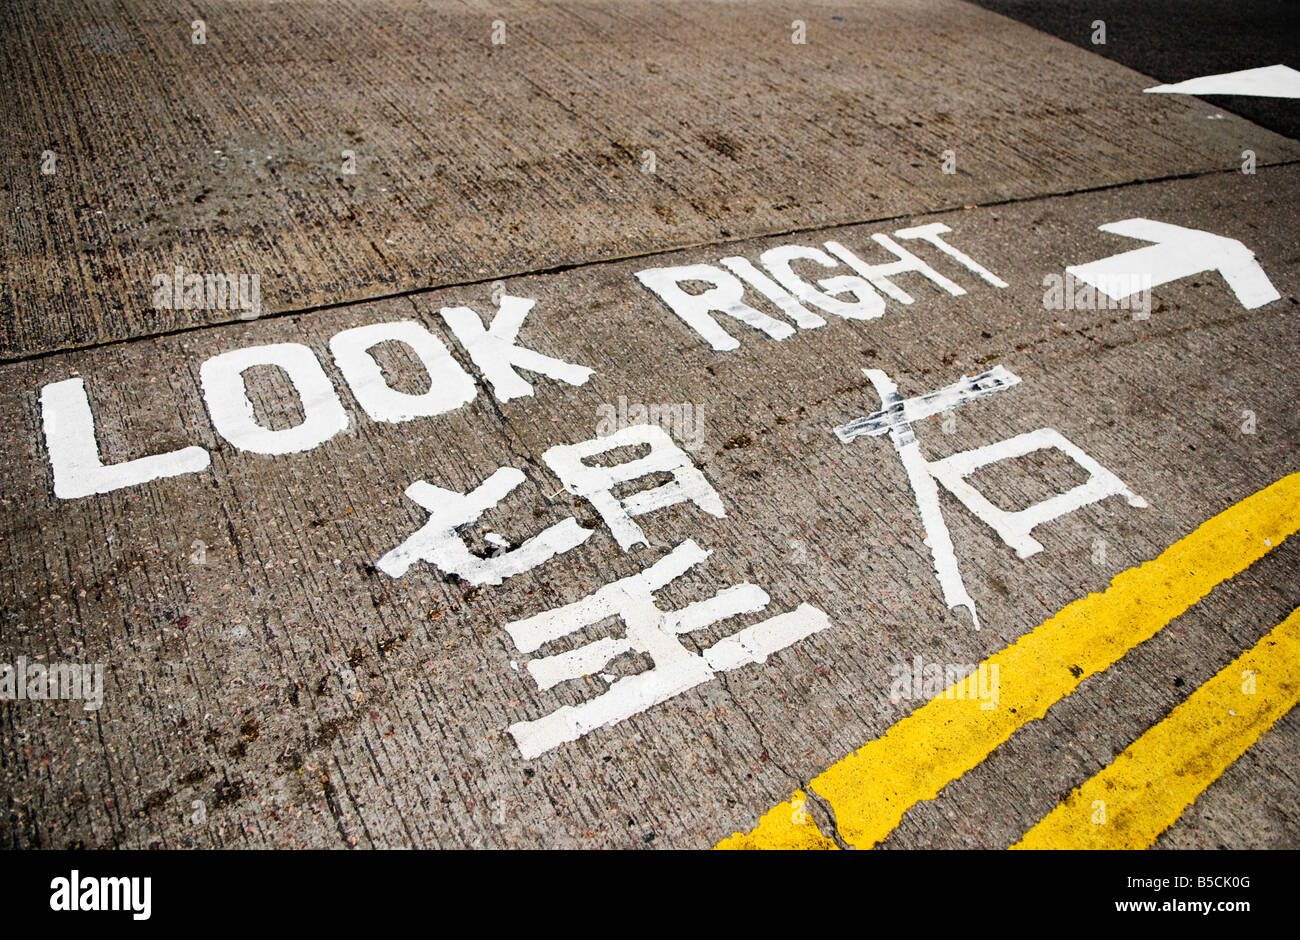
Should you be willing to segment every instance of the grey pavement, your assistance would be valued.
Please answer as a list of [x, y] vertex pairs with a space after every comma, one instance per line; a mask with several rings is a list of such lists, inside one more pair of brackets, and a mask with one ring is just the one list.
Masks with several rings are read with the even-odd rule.
[[[190, 43], [191, 7], [127, 5], [120, 15], [12, 4], [3, 15], [6, 240], [0, 402], [0, 660], [105, 664], [102, 708], [71, 701], [0, 702], [0, 844], [11, 847], [712, 847], [923, 703], [891, 694], [891, 667], [910, 662], [977, 663], [1244, 498], [1297, 470], [1298, 142], [1192, 97], [1142, 95], [1150, 77], [991, 12], [953, 0], [896, 0], [875, 5], [683, 4], [217, 4], [206, 11], [207, 44]], [[883, 847], [1006, 847], [1297, 606], [1300, 548], [1286, 541], [904, 818]], [[748, 624], [810, 604], [826, 614], [826, 628], [535, 756], [525, 756], [511, 727], [592, 700], [653, 663], [635, 651], [546, 689], [527, 666], [563, 645], [526, 650], [507, 628], [642, 572], [688, 539], [713, 555], [655, 596], [666, 611], [750, 582], [771, 596], [767, 608], [681, 636], [694, 655]], [[944, 602], [907, 474], [887, 435], [841, 443], [833, 429], [882, 407], [863, 369], [883, 370], [909, 399], [1001, 365], [1021, 383], [912, 426], [930, 460], [1050, 427], [1148, 503], [1108, 496], [1033, 530], [1044, 550], [1025, 559], [946, 491], [939, 501], [981, 630]], [[737, 348], [718, 351], [636, 275], [647, 270], [759, 257], [779, 247], [843, 245], [871, 265], [894, 258], [874, 235], [894, 239], [963, 293], [913, 271], [896, 275], [882, 315], [850, 320], [804, 300], [826, 323], [778, 338], [714, 311]], [[675, 406], [668, 432], [722, 503], [723, 516], [693, 498], [636, 516], [647, 544], [623, 547], [598, 501], [567, 491], [546, 451], [602, 437], [640, 404]], [[1149, 310], [1053, 308], [1044, 296], [1066, 269], [1143, 246], [1098, 227], [1140, 217], [1235, 239], [1252, 252], [1278, 298], [1249, 307], [1216, 270], [1155, 285]], [[1296, 847], [1298, 724], [1293, 711], [1270, 729], [1157, 840], [1158, 848]], [[465, 494], [505, 467], [521, 471], [521, 485], [456, 535], [483, 562], [570, 518], [594, 532], [579, 545], [494, 584], [474, 584], [424, 560], [394, 578], [376, 565], [430, 519], [404, 491], [414, 481]], [[50, 440], [90, 440], [64, 410], [53, 428], [41, 389], [80, 377], [104, 465], [199, 446], [210, 455], [203, 469], [69, 498], [57, 496]], [[373, 349], [384, 384], [409, 396], [461, 387], [467, 403], [393, 424], [373, 417], [375, 391], [343, 373], [330, 340], [346, 329], [399, 321], [418, 323], [451, 357], [433, 380], [408, 347], [389, 341]], [[214, 356], [283, 343], [307, 348], [293, 374], [251, 353], [245, 419], [275, 438], [316, 415], [343, 428], [278, 456], [229, 440], [203, 387]], [[521, 366], [534, 394], [511, 397], [441, 311], [468, 306], [488, 323], [506, 296], [532, 299], [517, 345], [594, 372], [580, 384]], [[1059, 451], [1040, 451], [979, 470], [971, 479], [1000, 508], [1022, 509], [1081, 482], [1085, 474]], [[183, 270], [259, 274], [262, 310], [152, 308], [152, 277]], [[931, 224], [1003, 287], [906, 230]], [[802, 259], [790, 268], [801, 285], [854, 272]], [[751, 285], [745, 303], [791, 328], [787, 313]], [[615, 621], [599, 618], [563, 647], [619, 634]], [[613, 490], [625, 502], [664, 473]], [[355, 151], [356, 175], [335, 170], [343, 148]], [[59, 151], [56, 174], [39, 173], [44, 149]], [[829, 832], [828, 807], [813, 800], [808, 811]]]

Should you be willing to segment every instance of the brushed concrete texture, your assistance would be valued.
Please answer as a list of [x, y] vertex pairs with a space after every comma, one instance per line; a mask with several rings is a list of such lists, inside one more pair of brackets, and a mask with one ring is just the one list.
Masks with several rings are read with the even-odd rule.
[[[346, 326], [413, 318], [439, 335], [471, 375], [476, 371], [437, 315], [448, 304], [493, 310], [489, 283], [51, 355], [0, 366], [0, 657], [107, 664], [105, 706], [89, 714], [73, 702], [15, 702], [0, 707], [0, 843], [9, 846], [409, 846], [704, 847], [754, 824], [759, 814], [922, 703], [890, 700], [890, 666], [913, 660], [976, 663], [1239, 500], [1300, 467], [1296, 370], [1300, 168], [1289, 166], [1176, 180], [724, 244], [504, 280], [509, 293], [538, 299], [520, 342], [597, 370], [581, 388], [535, 376], [536, 396], [498, 404], [483, 384], [474, 402], [444, 416], [379, 426], [362, 414], [330, 360], [327, 339]], [[538, 692], [503, 625], [579, 598], [649, 564], [687, 537], [716, 552], [707, 566], [661, 593], [674, 608], [746, 579], [769, 591], [775, 613], [807, 601], [827, 611], [831, 629], [532, 761], [522, 759], [505, 728], [603, 690], [597, 677]], [[938, 797], [911, 810], [885, 847], [1007, 845], [1298, 604], [1300, 547], [1290, 541], [1075, 693]], [[521, 468], [527, 483], [464, 535], [480, 551], [489, 530], [516, 542], [567, 516], [596, 521], [539, 460], [546, 447], [595, 437], [599, 410], [622, 396], [633, 402], [689, 402], [700, 411], [704, 446], [692, 455], [724, 500], [725, 519], [681, 505], [640, 517], [651, 545], [623, 553], [603, 525], [583, 546], [499, 586], [474, 589], [423, 564], [392, 580], [372, 564], [427, 519], [401, 492], [415, 478], [464, 492], [503, 465]], [[935, 458], [1047, 426], [1058, 430], [1151, 503], [1144, 511], [1112, 497], [1036, 530], [1045, 551], [1023, 561], [952, 498], [942, 504], [983, 631], [943, 605], [903, 467], [885, 438], [840, 444], [831, 429], [880, 405], [860, 369], [884, 368], [910, 397], [999, 364], [1022, 377], [1022, 385], [959, 408], [950, 434], [937, 418], [916, 424], [922, 449]], [[898, 280], [917, 300], [870, 321], [837, 320], [778, 342], [737, 324], [738, 351], [716, 354], [633, 277], [644, 266], [702, 262], [835, 238], [872, 261], [884, 255], [868, 236], [932, 220], [951, 226], [950, 240], [1011, 284], [998, 290], [925, 245], [914, 249], [969, 292], [953, 298], [911, 274]], [[349, 429], [310, 453], [271, 458], [235, 451], [212, 431], [198, 388], [199, 363], [218, 352], [271, 342], [303, 342], [320, 356], [349, 413]], [[1283, 298], [1247, 312], [1214, 272], [1156, 287], [1150, 320], [1119, 310], [1044, 310], [1043, 276], [1135, 246], [1096, 227], [1137, 215], [1237, 238], [1253, 250]], [[86, 380], [106, 461], [199, 442], [214, 454], [209, 471], [68, 502], [54, 499], [37, 403], [41, 385], [77, 374]], [[1164, 845], [1295, 845], [1300, 826], [1294, 771], [1300, 749], [1294, 715], [1282, 721], [1162, 838]], [[1006, 464], [976, 479], [998, 505], [1025, 504], [1075, 482], [1071, 467], [1040, 457]], [[274, 371], [251, 374], [257, 409], [276, 427], [294, 423], [298, 402]], [[396, 357], [386, 363], [398, 386], [418, 391], [419, 372]], [[1188, 122], [1209, 139], [1229, 125]], [[1242, 433], [1242, 411], [1257, 414], [1256, 434]], [[646, 665], [628, 658], [612, 665], [617, 675]], [[827, 828], [826, 809], [814, 800], [808, 810]]]
[[[4, 218], [0, 296], [0, 360], [238, 319], [227, 309], [154, 309], [150, 279], [181, 264], [187, 272], [258, 275], [263, 313], [298, 310], [728, 239], [862, 221], [1238, 166], [1246, 148], [1266, 163], [1300, 157], [1300, 145], [1231, 116], [1207, 121], [1215, 109], [1193, 99], [1140, 94], [1150, 79], [1045, 34], [958, 0], [887, 0], [871, 3], [566, 3], [382, 0], [279, 3], [215, 0], [201, 9], [171, 0], [94, 4], [21, 0], [0, 8], [0, 213]], [[193, 44], [191, 22], [202, 15], [206, 43]], [[792, 43], [794, 19], [805, 25], [806, 44]], [[955, 174], [939, 172], [946, 150], [954, 153]], [[504, 44], [492, 44], [493, 22], [505, 22]], [[52, 176], [40, 172], [45, 151], [56, 154]], [[344, 150], [354, 153], [356, 174], [343, 173]]]

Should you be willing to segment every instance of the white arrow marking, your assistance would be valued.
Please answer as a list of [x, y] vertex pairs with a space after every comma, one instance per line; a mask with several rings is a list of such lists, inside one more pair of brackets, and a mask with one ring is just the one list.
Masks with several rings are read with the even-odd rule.
[[1279, 299], [1279, 295], [1251, 251], [1239, 241], [1207, 232], [1141, 218], [1134, 218], [1099, 226], [1099, 231], [1152, 242], [1156, 244], [1066, 269], [1066, 273], [1093, 286], [1116, 301], [1148, 288], [1211, 270], [1217, 270], [1246, 309], [1253, 309]]
[[1145, 89], [1144, 93], [1166, 93], [1196, 95], [1231, 95], [1288, 98], [1300, 98], [1300, 72], [1283, 64], [1200, 77], [1173, 84], [1167, 84]]

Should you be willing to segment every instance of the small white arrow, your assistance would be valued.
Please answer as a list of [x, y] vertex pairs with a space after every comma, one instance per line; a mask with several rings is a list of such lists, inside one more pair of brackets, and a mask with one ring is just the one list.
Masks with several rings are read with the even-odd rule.
[[1144, 93], [1166, 93], [1196, 95], [1230, 95], [1287, 98], [1300, 98], [1300, 72], [1285, 65], [1274, 65], [1241, 71], [1204, 76], [1173, 84], [1167, 84], [1144, 89]]
[[1099, 231], [1157, 243], [1086, 264], [1066, 268], [1066, 273], [1093, 286], [1107, 296], [1119, 300], [1145, 289], [1211, 270], [1218, 270], [1245, 309], [1253, 309], [1279, 299], [1279, 295], [1250, 250], [1239, 241], [1207, 232], [1141, 218], [1134, 218], [1099, 226]]

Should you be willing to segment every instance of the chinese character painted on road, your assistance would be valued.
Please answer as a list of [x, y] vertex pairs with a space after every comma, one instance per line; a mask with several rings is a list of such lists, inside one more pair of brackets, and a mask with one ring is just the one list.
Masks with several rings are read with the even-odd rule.
[[[882, 410], [834, 429], [841, 442], [848, 443], [861, 436], [877, 436], [888, 433], [903, 464], [918, 505], [926, 545], [930, 548], [936, 573], [946, 605], [951, 609], [963, 606], [969, 610], [976, 630], [980, 627], [975, 605], [965, 589], [950, 536], [939, 505], [937, 483], [943, 485], [979, 519], [989, 525], [1023, 560], [1043, 549], [1030, 533], [1037, 526], [1112, 495], [1123, 495], [1132, 507], [1145, 508], [1147, 504], [1116, 477], [1055, 430], [1044, 428], [932, 462], [922, 456], [911, 423], [1019, 384], [1020, 379], [1000, 365], [982, 374], [964, 379], [929, 394], [903, 400], [892, 380], [881, 370], [863, 369], [882, 399]], [[1089, 474], [1081, 485], [1014, 512], [1001, 511], [966, 480], [977, 470], [994, 463], [1051, 448], [1058, 449]]]
[[698, 653], [687, 648], [678, 637], [742, 614], [760, 611], [768, 605], [769, 595], [756, 585], [745, 583], [725, 589], [708, 599], [668, 612], [656, 606], [653, 594], [711, 555], [688, 539], [642, 573], [610, 583], [583, 599], [505, 626], [519, 650], [528, 653], [615, 616], [624, 626], [623, 636], [601, 638], [569, 650], [531, 660], [526, 669], [542, 692], [562, 682], [597, 673], [616, 657], [629, 652], [649, 655], [654, 668], [615, 680], [606, 692], [578, 706], [565, 705], [537, 720], [516, 723], [508, 728], [526, 759], [534, 757], [604, 726], [617, 723], [711, 679], [715, 674], [759, 661], [829, 626], [827, 614], [807, 602], [793, 611], [767, 618], [731, 634]]

